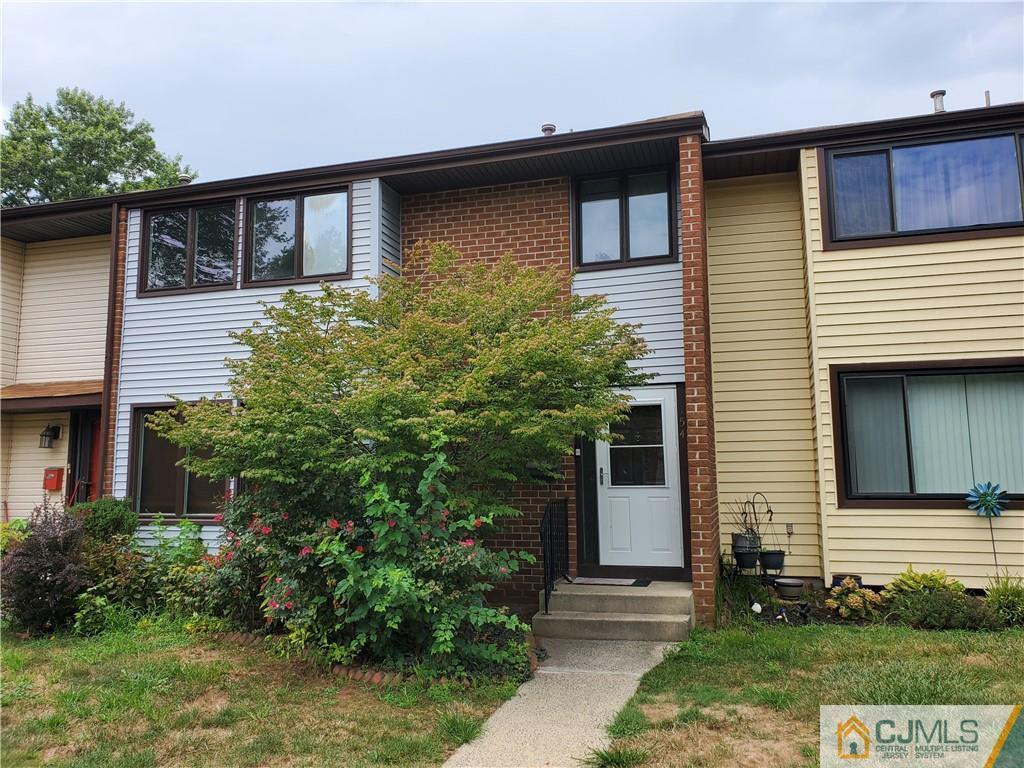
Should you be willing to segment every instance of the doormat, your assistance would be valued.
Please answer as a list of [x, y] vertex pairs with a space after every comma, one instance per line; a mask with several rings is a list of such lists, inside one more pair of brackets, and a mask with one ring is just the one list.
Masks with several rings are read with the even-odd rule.
[[640, 587], [648, 587], [651, 583], [650, 579], [607, 578], [587, 577], [578, 577], [573, 580], [572, 584], [615, 586]]

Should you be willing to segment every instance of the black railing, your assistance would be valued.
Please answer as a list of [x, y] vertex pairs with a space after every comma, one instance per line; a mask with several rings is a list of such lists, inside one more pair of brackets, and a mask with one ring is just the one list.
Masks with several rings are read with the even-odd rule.
[[549, 613], [549, 599], [558, 578], [568, 578], [569, 562], [568, 531], [568, 499], [558, 499], [550, 501], [546, 504], [540, 527], [540, 535], [544, 572], [544, 614]]

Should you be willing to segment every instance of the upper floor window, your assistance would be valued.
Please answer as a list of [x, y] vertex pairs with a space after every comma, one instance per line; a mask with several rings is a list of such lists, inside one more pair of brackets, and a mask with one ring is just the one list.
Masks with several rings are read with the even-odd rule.
[[671, 174], [667, 171], [655, 171], [578, 181], [576, 190], [577, 204], [577, 266], [581, 268], [596, 268], [634, 263], [649, 263], [654, 259], [675, 259]]
[[840, 416], [840, 466], [846, 498], [894, 500], [922, 498], [962, 499], [967, 490], [979, 482], [995, 481], [1011, 494], [1024, 499], [1024, 368], [987, 369], [918, 369], [839, 372], [836, 409]]
[[249, 203], [249, 214], [246, 283], [273, 283], [343, 276], [350, 274], [349, 193], [347, 189], [333, 192], [289, 195], [254, 200]]
[[144, 292], [230, 286], [234, 281], [236, 206], [233, 201], [210, 205], [154, 211], [146, 214], [145, 243], [141, 287]]
[[832, 240], [837, 241], [1023, 224], [1021, 169], [1022, 138], [1009, 134], [921, 144], [894, 145], [858, 150], [837, 150], [830, 153], [829, 185], [831, 197]]

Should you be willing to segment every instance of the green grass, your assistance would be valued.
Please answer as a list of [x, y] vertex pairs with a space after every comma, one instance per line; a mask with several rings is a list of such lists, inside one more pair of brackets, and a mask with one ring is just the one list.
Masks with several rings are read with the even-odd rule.
[[243, 647], [188, 635], [180, 622], [148, 618], [134, 624], [90, 639], [64, 635], [26, 640], [4, 633], [0, 695], [3, 736], [0, 763], [6, 768], [44, 764], [64, 768], [147, 768], [158, 765], [239, 767], [268, 765], [439, 766], [454, 748], [478, 735], [485, 718], [517, 689], [512, 681], [480, 681], [468, 688], [421, 679], [386, 689], [332, 677], [303, 664], [276, 657], [261, 648]]
[[[1024, 629], [995, 632], [927, 632], [904, 627], [815, 625], [800, 627], [731, 627], [712, 632], [697, 630], [644, 677], [637, 693], [608, 728], [614, 739], [610, 752], [636, 750], [649, 752], [649, 763], [725, 768], [747, 764], [755, 754], [773, 754], [780, 768], [801, 768], [817, 765], [818, 709], [821, 704], [1001, 704], [1024, 700]], [[613, 762], [594, 762], [590, 765], [618, 765]]]
[[612, 747], [608, 749], [593, 749], [588, 756], [580, 762], [588, 768], [631, 768], [641, 765], [647, 761], [650, 755], [647, 750], [625, 747]]

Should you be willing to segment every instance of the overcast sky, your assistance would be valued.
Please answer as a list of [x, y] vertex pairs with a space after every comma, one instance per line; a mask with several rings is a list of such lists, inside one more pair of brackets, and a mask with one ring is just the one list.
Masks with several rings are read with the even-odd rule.
[[695, 109], [705, 111], [713, 139], [930, 111], [929, 91], [945, 87], [949, 110], [980, 106], [987, 88], [994, 103], [1024, 100], [1024, 3], [719, 4], [579, 3], [545, 4], [272, 4], [132, 3], [24, 4], [4, 1], [2, 25], [2, 104], [5, 111], [29, 92], [39, 101], [51, 101], [57, 86], [77, 86], [125, 103], [155, 126], [160, 150], [182, 156], [206, 180], [534, 136], [545, 121], [556, 123], [559, 131], [600, 127]]

